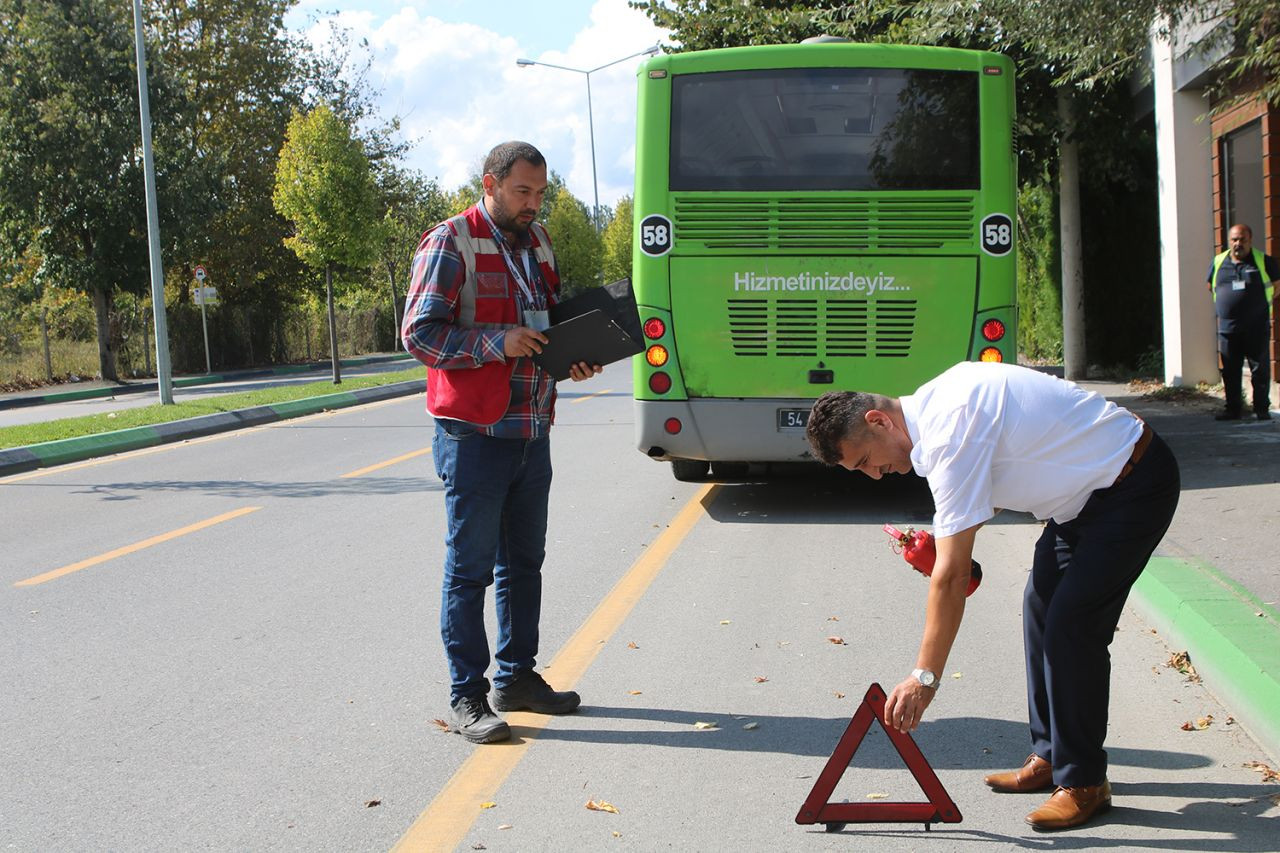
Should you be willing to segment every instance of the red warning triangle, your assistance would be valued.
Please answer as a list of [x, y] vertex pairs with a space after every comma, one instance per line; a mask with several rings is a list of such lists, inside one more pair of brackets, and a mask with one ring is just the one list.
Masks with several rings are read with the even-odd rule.
[[[923, 822], [927, 831], [932, 823], [960, 823], [962, 815], [910, 735], [899, 732], [883, 724], [886, 694], [878, 683], [873, 682], [795, 819], [797, 824], [825, 823], [829, 830], [838, 830], [845, 823], [906, 823]], [[924, 793], [928, 796], [928, 801], [919, 803], [887, 802], [861, 803], [829, 803], [829, 798], [845, 772], [862, 740], [869, 730], [873, 720], [878, 721]]]

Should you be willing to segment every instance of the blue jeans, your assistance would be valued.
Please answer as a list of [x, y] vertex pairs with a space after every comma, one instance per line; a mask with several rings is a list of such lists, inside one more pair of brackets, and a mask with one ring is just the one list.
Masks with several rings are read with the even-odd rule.
[[437, 419], [432, 453], [437, 473], [443, 482], [448, 523], [441, 606], [441, 633], [451, 676], [451, 700], [488, 694], [490, 684], [485, 676], [490, 657], [484, 621], [485, 588], [494, 584], [498, 632], [494, 686], [506, 688], [519, 672], [534, 667], [538, 646], [543, 562], [552, 471], [548, 436], [526, 440], [489, 437], [462, 422]]

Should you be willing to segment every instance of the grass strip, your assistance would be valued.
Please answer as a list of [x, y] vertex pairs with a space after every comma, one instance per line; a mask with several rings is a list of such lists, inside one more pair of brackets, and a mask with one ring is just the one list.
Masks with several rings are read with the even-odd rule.
[[146, 407], [126, 408], [113, 412], [0, 428], [0, 450], [162, 423], [258, 406], [265, 406], [424, 378], [421, 366], [397, 372], [347, 378], [338, 386], [330, 380], [186, 400], [170, 405], [154, 404]]

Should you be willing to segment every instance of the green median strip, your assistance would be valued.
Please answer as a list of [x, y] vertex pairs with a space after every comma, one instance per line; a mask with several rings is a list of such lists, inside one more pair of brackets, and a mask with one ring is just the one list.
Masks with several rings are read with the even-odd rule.
[[1253, 735], [1273, 752], [1280, 754], [1280, 612], [1205, 563], [1166, 557], [1153, 558], [1135, 586], [1136, 603], [1145, 616], [1175, 648], [1188, 650], [1193, 665], [1209, 686]]
[[[35, 445], [105, 433], [111, 433], [208, 415], [262, 406], [274, 407], [285, 417], [297, 416], [279, 410], [280, 405], [317, 397], [334, 397], [334, 403], [327, 407], [338, 407], [351, 404], [350, 399], [338, 403], [338, 398], [349, 397], [351, 391], [409, 381], [424, 381], [424, 372], [420, 366], [401, 371], [345, 379], [338, 387], [328, 380], [187, 400], [167, 406], [158, 404], [143, 407], [123, 408], [115, 412], [0, 428], [0, 450]], [[301, 412], [296, 408], [288, 411]]]

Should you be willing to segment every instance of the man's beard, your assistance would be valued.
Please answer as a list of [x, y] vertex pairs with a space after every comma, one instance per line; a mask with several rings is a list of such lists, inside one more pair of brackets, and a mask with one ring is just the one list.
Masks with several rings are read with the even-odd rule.
[[530, 210], [524, 210], [513, 213], [509, 211], [500, 199], [496, 195], [491, 197], [493, 201], [493, 207], [492, 216], [495, 224], [502, 230], [522, 234], [527, 233], [532, 222], [532, 218], [526, 223], [520, 222], [518, 217], [522, 214], [530, 215], [536, 217], [536, 211]]

